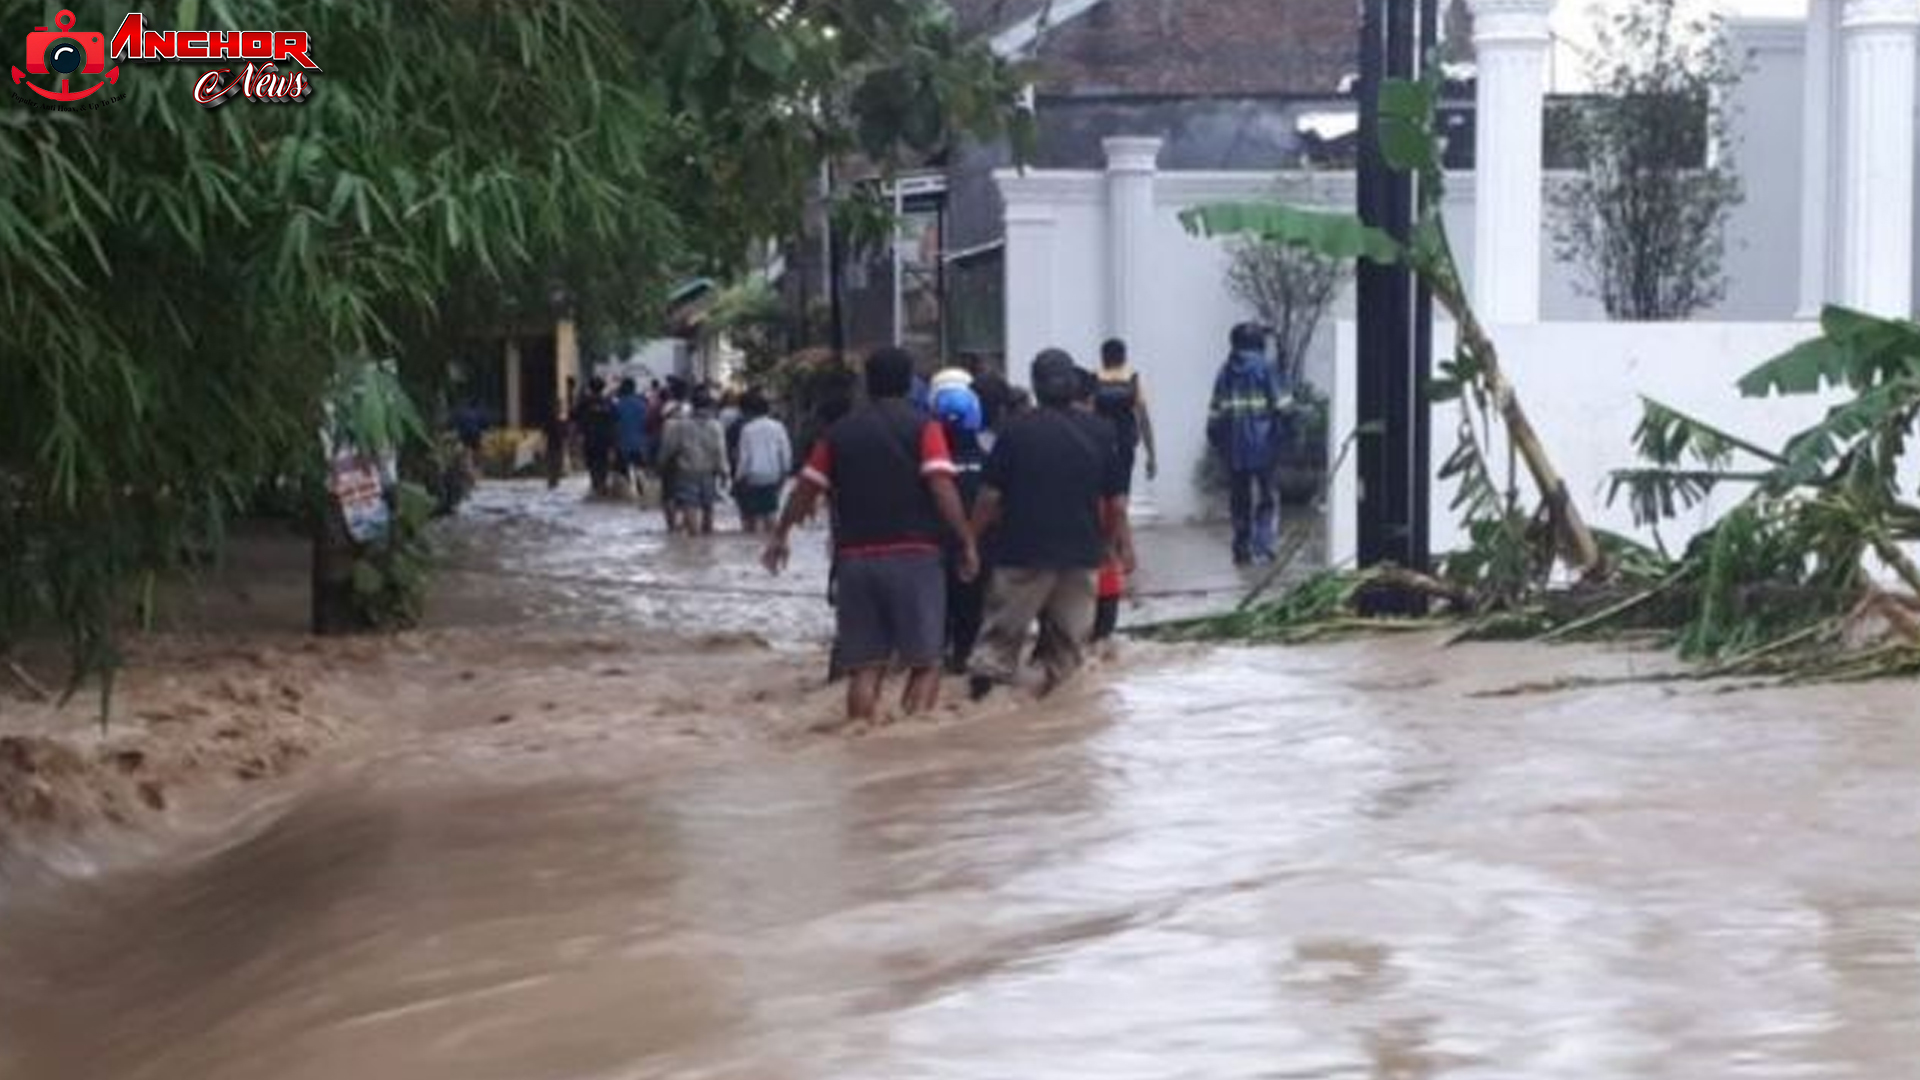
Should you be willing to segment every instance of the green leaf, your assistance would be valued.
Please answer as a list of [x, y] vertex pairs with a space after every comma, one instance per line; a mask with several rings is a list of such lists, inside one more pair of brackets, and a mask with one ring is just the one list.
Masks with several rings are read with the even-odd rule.
[[374, 597], [383, 591], [386, 585], [386, 578], [375, 565], [363, 559], [355, 561], [352, 571], [352, 583], [355, 593], [364, 598]]
[[1364, 224], [1353, 214], [1304, 209], [1277, 203], [1222, 202], [1190, 207], [1179, 214], [1182, 224], [1190, 234], [1209, 237], [1229, 235], [1254, 235], [1266, 240], [1297, 245], [1334, 259], [1363, 259], [1384, 265], [1401, 261], [1402, 246], [1384, 231]]
[[1661, 468], [1618, 469], [1610, 473], [1606, 503], [1611, 506], [1625, 493], [1635, 524], [1647, 525], [1670, 519], [1703, 501], [1721, 484], [1734, 481], [1754, 482], [1764, 479], [1766, 474], [1750, 473], [1741, 474], [1715, 470]]
[[1765, 397], [1775, 393], [1783, 395], [1801, 395], [1819, 392], [1828, 386], [1844, 384], [1847, 380], [1851, 358], [1849, 349], [1824, 336], [1805, 341], [1754, 369], [1738, 381], [1738, 390], [1745, 397]]
[[1382, 85], [1379, 97], [1380, 124], [1379, 136], [1382, 155], [1391, 169], [1427, 174], [1439, 169], [1439, 161], [1432, 129], [1433, 112], [1436, 87], [1428, 81], [1388, 80]]
[[1382, 117], [1410, 121], [1417, 124], [1424, 124], [1431, 118], [1434, 108], [1434, 88], [1427, 82], [1418, 80], [1390, 79], [1382, 83], [1379, 98], [1379, 109]]
[[745, 47], [745, 54], [749, 62], [762, 73], [777, 79], [785, 76], [793, 64], [793, 57], [784, 40], [770, 28], [762, 27], [748, 37]]
[[1382, 154], [1389, 167], [1401, 172], [1420, 172], [1431, 166], [1435, 160], [1431, 139], [1424, 130], [1402, 123], [1382, 122], [1379, 135]]
[[1875, 433], [1892, 421], [1898, 430], [1886, 433], [1892, 438], [1902, 435], [1914, 410], [1920, 407], [1920, 378], [1909, 378], [1878, 386], [1830, 409], [1820, 423], [1797, 434], [1787, 442], [1784, 453], [1789, 463], [1771, 478], [1767, 488], [1776, 495], [1817, 480], [1826, 467], [1865, 436]]
[[1764, 397], [1770, 394], [1805, 395], [1841, 385], [1861, 390], [1905, 375], [1920, 374], [1920, 328], [1908, 321], [1882, 318], [1836, 306], [1830, 306], [1822, 313], [1822, 336], [1808, 340], [1752, 370], [1737, 384], [1744, 397]]
[[1650, 398], [1643, 397], [1643, 416], [1632, 437], [1639, 455], [1656, 465], [1671, 466], [1691, 459], [1712, 469], [1724, 466], [1734, 450], [1744, 451], [1774, 466], [1786, 464], [1786, 457]]

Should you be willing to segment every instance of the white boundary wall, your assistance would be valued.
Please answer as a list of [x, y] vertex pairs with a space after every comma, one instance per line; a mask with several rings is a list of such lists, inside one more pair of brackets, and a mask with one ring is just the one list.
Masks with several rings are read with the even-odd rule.
[[[1135, 477], [1136, 514], [1176, 521], [1222, 516], [1225, 509], [1204, 499], [1197, 486], [1208, 396], [1231, 326], [1254, 315], [1226, 287], [1229, 242], [1188, 236], [1177, 219], [1181, 210], [1205, 202], [1272, 199], [1345, 210], [1355, 205], [1354, 181], [1351, 173], [1150, 171], [1140, 165], [1154, 139], [1109, 139], [1109, 170], [1002, 172], [995, 175], [1005, 205], [1007, 366], [1012, 381], [1025, 385], [1029, 362], [1041, 348], [1063, 347], [1085, 366], [1095, 365], [1101, 340], [1125, 336], [1148, 391], [1161, 455], [1158, 481]], [[1463, 273], [1472, 280], [1475, 219], [1472, 174], [1451, 174], [1444, 212]], [[1578, 295], [1572, 271], [1542, 253], [1542, 299], [1549, 318], [1588, 317], [1593, 304]], [[1324, 389], [1333, 378], [1334, 326], [1328, 321], [1306, 362], [1308, 377]], [[1351, 315], [1351, 291], [1336, 303], [1332, 316]]]
[[[1640, 419], [1643, 394], [1763, 446], [1778, 447], [1790, 435], [1820, 419], [1832, 397], [1742, 398], [1733, 384], [1750, 369], [1817, 333], [1813, 323], [1549, 323], [1493, 327], [1489, 330], [1524, 408], [1590, 524], [1649, 541], [1652, 533], [1635, 527], [1625, 498], [1606, 506], [1609, 472], [1638, 464], [1630, 441]], [[1336, 565], [1354, 560], [1358, 482], [1352, 455], [1333, 479], [1329, 503], [1329, 556]], [[1332, 430], [1336, 439], [1355, 428], [1356, 326], [1343, 320], [1336, 329], [1336, 387]], [[1743, 492], [1730, 488], [1660, 528], [1663, 539], [1676, 554], [1688, 539], [1733, 504]], [[1449, 508], [1456, 484], [1434, 481], [1430, 543], [1437, 554], [1460, 546], [1465, 541]], [[1458, 404], [1447, 403], [1434, 407], [1431, 454], [1436, 472], [1457, 443]], [[1449, 354], [1453, 338], [1451, 325], [1437, 325], [1434, 335], [1436, 358]], [[1497, 425], [1492, 447], [1503, 482], [1506, 443]], [[1523, 500], [1533, 504], [1532, 488], [1522, 466], [1519, 482]]]
[[[1148, 394], [1160, 452], [1160, 474], [1154, 483], [1135, 477], [1136, 512], [1177, 522], [1221, 513], [1202, 499], [1196, 481], [1204, 448], [1205, 417], [1214, 373], [1226, 356], [1228, 329], [1252, 315], [1227, 290], [1228, 247], [1220, 241], [1190, 237], [1178, 222], [1178, 212], [1201, 202], [1265, 198], [1277, 192], [1276, 177], [1267, 173], [1162, 172], [1150, 175], [1151, 202], [1134, 202], [1134, 209], [1151, 206], [1148, 220], [1120, 222], [1109, 194], [1116, 184], [1141, 184], [1139, 172], [1035, 171], [996, 176], [1006, 205], [1007, 261], [1007, 362], [1010, 379], [1024, 386], [1032, 356], [1048, 346], [1067, 349], [1083, 366], [1097, 366], [1099, 345], [1107, 336], [1124, 336]], [[1329, 206], [1351, 206], [1353, 197], [1351, 176], [1328, 174], [1297, 182], [1292, 197]], [[1332, 320], [1321, 333], [1322, 386], [1331, 374]], [[1115, 309], [1127, 295], [1136, 299], [1125, 314]]]

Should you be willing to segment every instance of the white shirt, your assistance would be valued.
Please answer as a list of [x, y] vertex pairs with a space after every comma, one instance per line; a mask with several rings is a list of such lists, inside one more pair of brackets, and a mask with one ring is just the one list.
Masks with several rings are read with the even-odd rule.
[[782, 483], [792, 471], [792, 452], [790, 439], [784, 425], [770, 417], [760, 417], [749, 422], [741, 429], [737, 451], [736, 476], [739, 482], [756, 486]]

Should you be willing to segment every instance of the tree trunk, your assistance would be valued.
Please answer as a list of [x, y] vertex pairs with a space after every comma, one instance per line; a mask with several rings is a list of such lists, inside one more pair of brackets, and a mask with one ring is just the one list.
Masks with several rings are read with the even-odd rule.
[[323, 636], [348, 634], [363, 629], [353, 597], [354, 546], [341, 514], [329, 496], [318, 516], [313, 535], [310, 612], [312, 633]]
[[1471, 309], [1455, 289], [1435, 289], [1435, 296], [1455, 319], [1462, 344], [1480, 364], [1487, 391], [1492, 395], [1511, 441], [1524, 462], [1552, 519], [1561, 556], [1587, 580], [1606, 576], [1605, 559], [1593, 535], [1571, 497], [1563, 478], [1558, 474], [1498, 361], [1497, 351]]

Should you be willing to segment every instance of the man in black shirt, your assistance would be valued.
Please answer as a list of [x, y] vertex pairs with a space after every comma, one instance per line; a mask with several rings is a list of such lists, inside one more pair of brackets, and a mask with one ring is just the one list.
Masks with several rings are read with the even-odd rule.
[[583, 432], [583, 445], [593, 493], [597, 495], [606, 494], [614, 449], [617, 423], [613, 404], [606, 394], [606, 383], [603, 377], [596, 375], [589, 379], [587, 394], [583, 396], [576, 410], [575, 419]]
[[1040, 620], [1040, 638], [1036, 652], [1045, 668], [1047, 689], [1052, 689], [1078, 669], [1094, 623], [1098, 569], [1111, 549], [1130, 573], [1134, 567], [1131, 533], [1126, 520], [1127, 475], [1110, 423], [1072, 407], [1080, 386], [1080, 371], [1064, 351], [1049, 348], [1033, 361], [1031, 381], [1041, 407], [1006, 424], [984, 469], [982, 492], [973, 514], [973, 533], [981, 538], [994, 529], [997, 554], [985, 624], [972, 666], [972, 692], [983, 697], [994, 684], [1014, 681], [1032, 624]]

